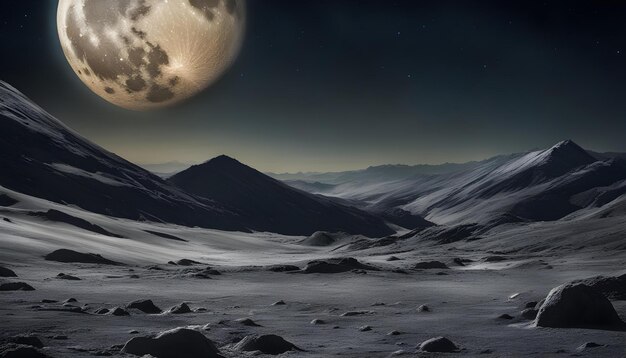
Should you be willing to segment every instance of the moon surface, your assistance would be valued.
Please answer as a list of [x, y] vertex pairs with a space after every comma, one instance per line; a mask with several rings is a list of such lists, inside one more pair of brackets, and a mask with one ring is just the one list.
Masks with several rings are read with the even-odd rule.
[[174, 105], [200, 92], [216, 81], [230, 66], [240, 50], [245, 28], [245, 0], [60, 0], [57, 13], [57, 25], [60, 41], [67, 60], [77, 75], [92, 91], [113, 104], [131, 110], [147, 110]]

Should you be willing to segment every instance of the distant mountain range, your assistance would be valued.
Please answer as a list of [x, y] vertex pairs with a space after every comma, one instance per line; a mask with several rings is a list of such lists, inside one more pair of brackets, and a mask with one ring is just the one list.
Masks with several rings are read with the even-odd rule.
[[383, 166], [341, 173], [319, 173], [284, 175], [275, 175], [290, 185], [311, 192], [344, 200], [371, 212], [383, 212], [395, 209], [403, 210], [425, 218], [437, 224], [453, 225], [474, 223], [494, 225], [509, 222], [539, 221], [556, 220], [583, 209], [591, 210], [609, 204], [613, 205], [622, 200], [626, 201], [626, 155], [618, 153], [596, 153], [585, 150], [569, 139], [547, 149], [518, 154], [498, 156], [484, 161], [463, 164], [435, 166]]
[[[291, 235], [309, 235], [317, 231], [341, 232], [377, 237], [389, 236], [400, 229], [421, 230], [436, 225], [489, 228], [508, 223], [561, 220], [573, 220], [583, 217], [601, 218], [626, 214], [626, 155], [618, 153], [597, 153], [585, 150], [572, 141], [563, 141], [547, 149], [495, 157], [482, 161], [459, 164], [427, 165], [389, 165], [338, 173], [273, 174], [273, 178], [224, 155], [185, 169], [176, 162], [169, 166], [184, 170], [164, 179], [111, 153], [88, 141], [48, 114], [10, 85], [0, 81], [0, 187], [31, 196], [113, 217], [235, 231], [265, 231]], [[460, 229], [433, 228], [428, 230], [439, 235], [460, 235]], [[0, 206], [14, 206], [16, 199], [0, 191]]]
[[10, 85], [0, 81], [0, 186], [17, 192], [63, 204], [77, 206], [85, 210], [115, 217], [237, 231], [270, 231], [283, 234], [308, 235], [318, 230], [340, 231], [377, 237], [394, 233], [382, 219], [369, 213], [294, 189], [226, 157], [217, 158], [202, 165], [193, 167], [177, 175], [171, 181], [167, 181], [109, 152], [85, 139], [48, 114]]

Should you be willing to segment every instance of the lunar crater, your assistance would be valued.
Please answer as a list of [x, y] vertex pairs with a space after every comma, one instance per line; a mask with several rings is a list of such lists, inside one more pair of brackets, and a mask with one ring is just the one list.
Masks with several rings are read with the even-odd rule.
[[145, 110], [172, 105], [191, 97], [212, 84], [226, 71], [238, 54], [245, 30], [245, 2], [241, 0], [185, 0], [177, 1], [145, 0], [60, 0], [57, 15], [59, 37], [68, 62], [81, 80], [94, 92], [111, 103], [132, 110]]

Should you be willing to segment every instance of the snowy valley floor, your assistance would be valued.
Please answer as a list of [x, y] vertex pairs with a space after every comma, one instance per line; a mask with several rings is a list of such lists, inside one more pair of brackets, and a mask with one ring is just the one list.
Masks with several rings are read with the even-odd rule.
[[[441, 246], [411, 241], [359, 251], [301, 245], [298, 238], [269, 234], [232, 233], [135, 222], [104, 217], [21, 196], [20, 204], [0, 211], [0, 265], [12, 269], [20, 277], [1, 281], [27, 282], [35, 291], [0, 292], [0, 339], [31, 333], [41, 337], [46, 347], [43, 351], [54, 357], [124, 356], [120, 351], [121, 346], [134, 336], [145, 336], [178, 327], [193, 326], [215, 342], [225, 357], [240, 357], [254, 354], [234, 351], [233, 344], [250, 334], [277, 334], [304, 350], [283, 354], [295, 357], [386, 357], [393, 354], [411, 356], [437, 356], [429, 353], [417, 353], [415, 347], [424, 340], [443, 335], [458, 344], [462, 350], [449, 356], [514, 357], [528, 356], [549, 357], [587, 356], [592, 357], [623, 357], [626, 352], [626, 333], [592, 329], [552, 329], [531, 327], [531, 321], [519, 319], [526, 302], [542, 300], [550, 289], [562, 283], [591, 276], [623, 274], [626, 261], [622, 224], [618, 218], [580, 223], [544, 223], [501, 229], [477, 242], [448, 244]], [[330, 273], [270, 272], [268, 265], [295, 265], [302, 268], [308, 261], [331, 257], [353, 257], [364, 263], [375, 265], [380, 271]], [[123, 307], [138, 299], [150, 299], [164, 311], [185, 301], [194, 312], [183, 314], [147, 314], [130, 309], [130, 316], [97, 315], [93, 312], [99, 308]], [[82, 218], [124, 238], [115, 238], [92, 233], [67, 224], [50, 222], [27, 213], [53, 208]], [[51, 262], [43, 259], [44, 255], [61, 248], [100, 254], [106, 258], [125, 263], [121, 266]], [[416, 262], [439, 260], [449, 265], [451, 269], [409, 270]], [[86, 313], [46, 310], [60, 308], [67, 298], [77, 299], [72, 305], [86, 308]], [[185, 266], [166, 264], [184, 258], [195, 260], [203, 264]], [[626, 318], [626, 301], [612, 301], [621, 318]], [[196, 277], [208, 265], [222, 274], [207, 274], [208, 279]], [[73, 281], [55, 278], [61, 272], [82, 279]], [[187, 242], [155, 236], [146, 230], [174, 236]], [[454, 265], [452, 258], [472, 259], [466, 266]], [[235, 320], [248, 317], [261, 326], [249, 326]], [[586, 342], [597, 342], [601, 347], [576, 350]], [[418, 312], [419, 305], [427, 305], [431, 312]], [[497, 318], [503, 314], [514, 316], [512, 320]], [[386, 261], [392, 255], [398, 256], [399, 261]], [[495, 255], [504, 258], [496, 260], [484, 260]], [[322, 320], [325, 324], [311, 324], [314, 319]], [[347, 312], [358, 312], [351, 316], [341, 316]], [[392, 272], [400, 267], [407, 273]], [[52, 299], [59, 303], [41, 303]], [[285, 305], [272, 305], [283, 300]], [[370, 325], [371, 330], [359, 330]]]

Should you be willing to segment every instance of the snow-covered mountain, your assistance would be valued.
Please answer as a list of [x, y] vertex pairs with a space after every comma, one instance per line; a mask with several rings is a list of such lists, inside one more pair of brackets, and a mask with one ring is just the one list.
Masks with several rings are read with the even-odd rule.
[[278, 233], [308, 235], [319, 230], [329, 230], [376, 236], [381, 236], [393, 233], [383, 220], [369, 213], [294, 189], [226, 157], [221, 157], [182, 172], [171, 181], [167, 181], [121, 158], [86, 140], [40, 108], [10, 85], [0, 82], [0, 186], [21, 193], [59, 203], [78, 207], [91, 212], [135, 220], [145, 220], [226, 230], [249, 231], [269, 231]]
[[214, 200], [237, 209], [245, 223], [256, 230], [298, 235], [310, 233], [321, 230], [336, 232], [341, 231], [353, 234], [359, 233], [377, 237], [394, 233], [380, 218], [355, 208], [335, 202], [324, 197], [312, 194], [296, 189], [257, 171], [227, 156], [219, 156], [202, 164], [194, 166], [171, 177], [168, 181], [192, 194]]
[[559, 143], [548, 149], [497, 157], [480, 162], [469, 163], [455, 171], [439, 174], [421, 174], [388, 180], [347, 181], [333, 184], [328, 190], [322, 190], [325, 183], [318, 183], [316, 192], [357, 203], [365, 209], [379, 212], [393, 208], [401, 209], [423, 217], [438, 224], [501, 223], [515, 221], [534, 221], [557, 220], [584, 208], [602, 206], [622, 195], [626, 178], [626, 161], [619, 158], [605, 158], [598, 160], [571, 140]]

